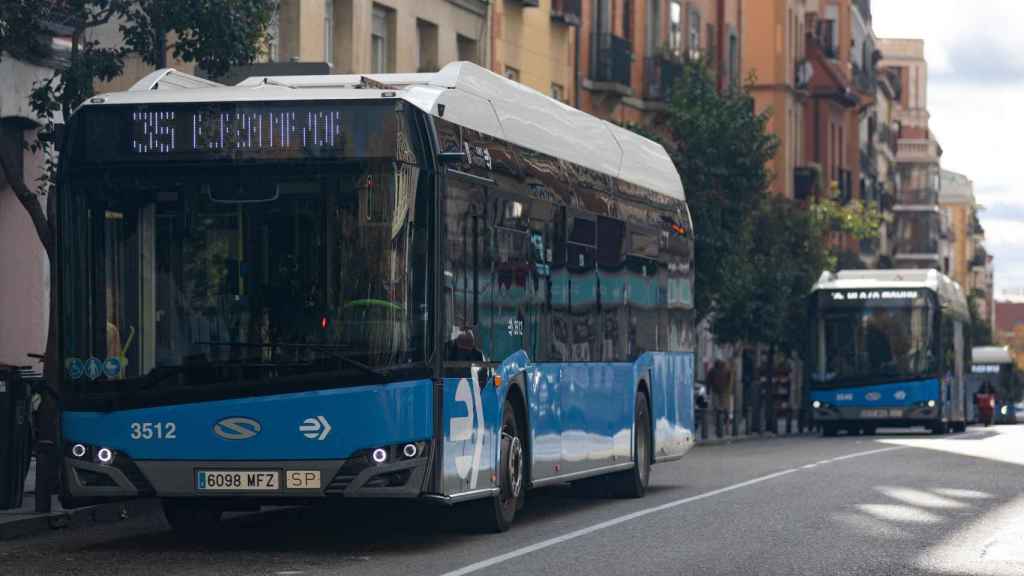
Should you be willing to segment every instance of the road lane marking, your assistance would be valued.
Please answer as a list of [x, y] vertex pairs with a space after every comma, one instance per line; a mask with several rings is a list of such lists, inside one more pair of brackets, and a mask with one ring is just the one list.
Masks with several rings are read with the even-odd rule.
[[[797, 472], [805, 467], [801, 466], [780, 471], [714, 490], [634, 512], [580, 529], [521, 548], [444, 573], [440, 576], [465, 576], [505, 562], [526, 555], [612, 527], [627, 522], [649, 515], [744, 488]], [[890, 447], [851, 454], [816, 463], [820, 464], [882, 453], [900, 449], [902, 447]]]

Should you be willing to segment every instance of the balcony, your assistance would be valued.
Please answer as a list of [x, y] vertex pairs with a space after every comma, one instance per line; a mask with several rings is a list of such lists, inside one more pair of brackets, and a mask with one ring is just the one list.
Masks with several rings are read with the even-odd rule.
[[942, 225], [941, 216], [938, 212], [922, 211], [904, 213], [897, 215], [896, 227], [897, 231], [894, 252], [897, 260], [912, 260], [920, 262], [939, 263], [939, 237]]
[[649, 100], [667, 100], [674, 85], [682, 76], [684, 69], [683, 63], [677, 59], [663, 56], [656, 56], [645, 59], [644, 91], [643, 98]]
[[889, 126], [882, 122], [878, 127], [877, 136], [878, 148], [889, 151], [893, 156], [897, 149], [897, 141], [895, 137], [895, 132]]
[[898, 140], [897, 147], [897, 160], [900, 162], [938, 162], [940, 155], [939, 149], [937, 144], [934, 140], [926, 139], [908, 139], [904, 138]]
[[576, 27], [580, 25], [581, 7], [581, 0], [552, 0], [551, 11], [551, 19], [564, 25]]
[[811, 62], [805, 58], [795, 63], [794, 68], [794, 82], [796, 90], [806, 90], [809, 86], [810, 81], [813, 75], [813, 66]]
[[594, 57], [588, 79], [584, 86], [593, 91], [613, 92], [625, 96], [631, 96], [633, 92], [631, 88], [631, 75], [632, 53], [630, 43], [627, 39], [610, 34], [593, 34], [592, 39]]
[[877, 77], [873, 67], [868, 67], [862, 68], [856, 65], [852, 65], [852, 74], [854, 86], [863, 94], [874, 96], [877, 90]]
[[929, 210], [938, 206], [938, 191], [927, 188], [922, 189], [902, 190], [898, 196], [896, 210], [901, 206], [908, 208], [912, 207], [921, 207], [929, 209]]

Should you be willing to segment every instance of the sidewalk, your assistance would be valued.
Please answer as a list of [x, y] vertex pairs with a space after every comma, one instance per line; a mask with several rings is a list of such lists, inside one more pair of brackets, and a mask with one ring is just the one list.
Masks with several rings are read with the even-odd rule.
[[[817, 431], [812, 429], [801, 432], [796, 422], [791, 422], [790, 432], [786, 433], [786, 418], [778, 418], [778, 427], [771, 430], [766, 430], [759, 434], [752, 430], [749, 434], [745, 433], [745, 424], [740, 421], [737, 435], [731, 435], [731, 426], [722, 426], [722, 436], [717, 435], [713, 420], [709, 422], [706, 437], [703, 437], [704, 433], [698, 426], [697, 439], [697, 445], [715, 445], [759, 439], [782, 438], [793, 436], [811, 436], [816, 435]], [[779, 430], [778, 435], [774, 430]]]
[[53, 498], [50, 514], [39, 514], [35, 512], [35, 461], [33, 460], [27, 479], [23, 504], [20, 508], [12, 510], [0, 510], [0, 541], [8, 540], [42, 533], [51, 530], [80, 527], [100, 523], [108, 523], [122, 520], [133, 514], [137, 515], [155, 512], [160, 508], [156, 500], [139, 500], [90, 506], [68, 510], [62, 508], [57, 498]]

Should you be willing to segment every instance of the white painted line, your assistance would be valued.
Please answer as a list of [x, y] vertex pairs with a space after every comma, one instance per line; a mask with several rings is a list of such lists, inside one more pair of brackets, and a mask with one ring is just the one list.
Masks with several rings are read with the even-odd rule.
[[[798, 467], [777, 472], [707, 492], [693, 496], [684, 498], [621, 516], [546, 540], [442, 574], [441, 576], [465, 576], [504, 562], [603, 530], [638, 518], [761, 483], [797, 472], [804, 467]], [[835, 458], [827, 462], [832, 462], [876, 454], [899, 449], [902, 447], [891, 447], [850, 454]]]

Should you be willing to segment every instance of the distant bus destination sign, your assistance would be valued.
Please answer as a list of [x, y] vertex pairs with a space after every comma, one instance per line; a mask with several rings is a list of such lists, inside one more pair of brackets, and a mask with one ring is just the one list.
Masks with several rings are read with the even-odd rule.
[[917, 290], [851, 290], [847, 291], [836, 291], [831, 293], [833, 301], [860, 301], [883, 300], [914, 300], [918, 298], [919, 294]]
[[397, 117], [394, 106], [356, 102], [318, 103], [232, 103], [144, 106], [114, 106], [89, 109], [87, 113], [84, 156], [88, 162], [139, 162], [175, 160], [286, 159], [317, 158], [365, 158], [394, 156], [396, 151]]

